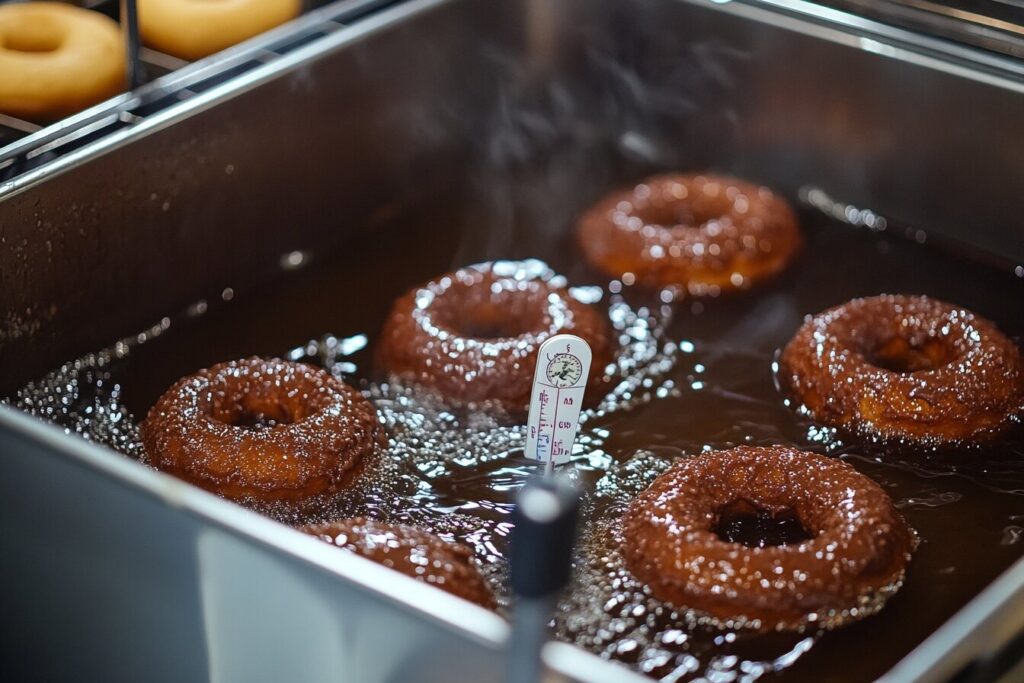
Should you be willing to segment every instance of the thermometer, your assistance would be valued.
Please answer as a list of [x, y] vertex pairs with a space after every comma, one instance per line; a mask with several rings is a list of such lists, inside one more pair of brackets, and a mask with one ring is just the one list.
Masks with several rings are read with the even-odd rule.
[[592, 357], [591, 349], [584, 340], [574, 335], [562, 334], [545, 341], [539, 348], [533, 383], [527, 430], [526, 457], [546, 464], [548, 472], [556, 464], [563, 464], [570, 460], [572, 446], [576, 435]]

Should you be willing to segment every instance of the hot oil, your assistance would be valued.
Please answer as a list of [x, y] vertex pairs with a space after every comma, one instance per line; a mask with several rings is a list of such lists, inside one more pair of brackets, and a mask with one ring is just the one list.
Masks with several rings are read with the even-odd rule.
[[[739, 295], [702, 300], [647, 294], [603, 280], [578, 261], [570, 239], [551, 246], [547, 253], [474, 253], [467, 259], [541, 257], [566, 275], [584, 297], [601, 297], [623, 345], [613, 396], [585, 415], [570, 471], [586, 492], [576, 576], [553, 621], [556, 636], [665, 680], [751, 681], [763, 676], [793, 681], [857, 681], [873, 679], [891, 667], [1024, 552], [1024, 436], [1019, 428], [986, 447], [927, 451], [863, 442], [815, 425], [793, 409], [775, 386], [772, 368], [776, 354], [807, 315], [854, 297], [884, 292], [921, 293], [955, 302], [990, 318], [1019, 342], [1024, 329], [1024, 282], [1008, 269], [982, 264], [922, 241], [925, 234], [900, 235], [839, 224], [808, 210], [802, 217], [809, 245], [797, 264], [779, 281]], [[258, 508], [283, 522], [297, 524], [359, 514], [417, 525], [471, 545], [502, 595], [510, 512], [516, 490], [535, 469], [522, 457], [523, 429], [489, 413], [449, 410], [441, 399], [417, 390], [378, 382], [371, 365], [376, 336], [393, 300], [409, 287], [451, 268], [450, 255], [463, 244], [456, 231], [441, 229], [452, 217], [419, 212], [335, 254], [282, 261], [305, 266], [256, 290], [190, 308], [190, 315], [165, 319], [143, 335], [64, 367], [11, 399], [23, 407], [143, 461], [136, 425], [159, 395], [179, 377], [226, 359], [260, 354], [318, 363], [365, 389], [388, 428], [392, 443], [387, 453], [369, 466], [357, 489], [298, 508], [277, 506]], [[627, 503], [675, 459], [737, 444], [793, 444], [846, 460], [883, 486], [921, 537], [904, 586], [879, 614], [828, 633], [766, 634], [719, 630], [653, 599], [621, 566], [617, 520]], [[757, 540], [749, 529], [739, 531], [750, 544]]]

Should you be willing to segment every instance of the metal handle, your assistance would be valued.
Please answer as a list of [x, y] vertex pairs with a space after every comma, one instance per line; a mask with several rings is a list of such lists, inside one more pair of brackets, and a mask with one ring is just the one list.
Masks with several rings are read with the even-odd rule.
[[554, 477], [530, 480], [520, 492], [513, 516], [514, 529], [512, 533], [510, 562], [511, 584], [516, 597], [509, 646], [506, 679], [508, 683], [538, 683], [541, 672], [540, 650], [548, 637], [548, 625], [558, 594], [568, 582], [571, 574], [572, 549], [575, 538], [579, 505], [579, 492], [573, 485]]
[[1024, 671], [1024, 632], [1019, 632], [1000, 648], [989, 655], [977, 658], [970, 663], [952, 679], [950, 683], [1009, 683], [1016, 680], [1021, 680], [1017, 677]]
[[142, 84], [145, 79], [144, 67], [140, 57], [140, 51], [141, 43], [139, 30], [137, 0], [120, 0], [120, 21], [125, 39], [126, 61], [126, 84], [129, 89], [134, 89]]

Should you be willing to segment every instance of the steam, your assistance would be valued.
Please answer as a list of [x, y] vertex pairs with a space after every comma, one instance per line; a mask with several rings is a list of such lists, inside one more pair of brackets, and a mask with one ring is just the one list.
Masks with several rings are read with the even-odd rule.
[[646, 24], [621, 27], [614, 35], [585, 26], [567, 30], [560, 44], [545, 43], [538, 60], [489, 45], [481, 51], [482, 72], [495, 75], [489, 99], [477, 104], [479, 118], [463, 122], [462, 133], [470, 135], [462, 240], [453, 257], [453, 268], [479, 260], [538, 256], [552, 261], [556, 268], [567, 269], [572, 258], [560, 263], [555, 256], [570, 247], [575, 219], [586, 207], [613, 188], [659, 171], [700, 169], [725, 161], [737, 135], [731, 93], [737, 82], [735, 72], [748, 56], [718, 39], [687, 45], [665, 31], [655, 17]]

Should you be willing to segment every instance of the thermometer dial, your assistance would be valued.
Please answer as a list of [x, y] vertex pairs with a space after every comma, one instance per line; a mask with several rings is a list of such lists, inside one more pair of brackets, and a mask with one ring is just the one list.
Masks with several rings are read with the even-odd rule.
[[546, 367], [545, 374], [548, 381], [556, 387], [567, 387], [577, 385], [583, 374], [583, 364], [577, 356], [566, 353], [559, 353], [551, 357]]

